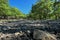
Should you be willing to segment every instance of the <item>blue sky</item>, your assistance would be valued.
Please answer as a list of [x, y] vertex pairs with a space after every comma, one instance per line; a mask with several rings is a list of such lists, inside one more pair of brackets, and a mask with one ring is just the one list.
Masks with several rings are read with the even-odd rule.
[[32, 7], [32, 4], [35, 4], [37, 0], [9, 0], [9, 5], [12, 7], [16, 7], [17, 8], [24, 13], [27, 14], [29, 13]]

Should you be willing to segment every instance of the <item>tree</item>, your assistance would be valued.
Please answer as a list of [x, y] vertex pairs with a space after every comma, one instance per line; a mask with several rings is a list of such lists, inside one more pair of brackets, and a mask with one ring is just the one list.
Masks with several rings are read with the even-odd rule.
[[13, 8], [8, 5], [8, 0], [1, 0], [0, 3], [0, 17], [6, 18], [10, 17], [19, 18], [23, 18], [25, 15], [20, 11], [16, 8]]
[[14, 16], [16, 18], [22, 18], [26, 16], [20, 11], [16, 8], [12, 8], [11, 6], [10, 12], [11, 10], [11, 15], [9, 16]]
[[47, 15], [50, 15], [53, 11], [53, 4], [55, 3], [50, 0], [40, 0], [40, 1], [36, 3], [36, 4], [32, 6], [32, 9], [30, 14], [30, 18], [37, 19], [46, 19], [51, 18]]
[[60, 17], [60, 2], [55, 2], [54, 5], [54, 10], [53, 14], [55, 17], [55, 19], [59, 19]]
[[4, 17], [5, 19], [7, 15], [9, 9], [8, 0], [0, 0], [0, 16]]

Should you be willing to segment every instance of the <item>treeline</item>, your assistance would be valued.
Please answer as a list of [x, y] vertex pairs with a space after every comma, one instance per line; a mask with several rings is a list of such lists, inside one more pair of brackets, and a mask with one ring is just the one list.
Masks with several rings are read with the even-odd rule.
[[25, 14], [24, 14], [16, 8], [14, 7], [10, 7], [8, 3], [9, 0], [0, 0], [0, 18], [6, 19], [7, 18], [17, 18], [15, 19], [20, 18], [25, 18], [26, 17]]
[[60, 19], [60, 4], [59, 0], [38, 0], [36, 4], [33, 5], [30, 13], [28, 16], [28, 19], [32, 19], [37, 20], [37, 19], [42, 20], [50, 19], [57, 20], [55, 19]]
[[41, 20], [52, 19], [57, 20], [55, 19], [60, 19], [60, 2], [56, 0], [39, 0], [33, 5], [32, 6], [31, 12], [27, 15], [24, 14], [15, 7], [10, 7], [8, 3], [9, 0], [0, 0], [0, 18], [6, 19], [9, 18], [13, 18], [17, 19], [24, 18], [36, 20]]

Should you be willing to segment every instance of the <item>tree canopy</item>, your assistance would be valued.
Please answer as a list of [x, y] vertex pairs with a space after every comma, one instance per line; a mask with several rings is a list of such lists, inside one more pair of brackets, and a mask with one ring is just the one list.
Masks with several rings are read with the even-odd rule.
[[51, 0], [39, 0], [36, 4], [32, 6], [32, 9], [28, 17], [32, 19], [40, 19], [38, 20], [47, 19], [56, 19], [60, 18], [60, 12], [59, 14], [60, 10], [60, 2], [56, 2]]
[[11, 17], [18, 18], [23, 18], [25, 15], [15, 7], [10, 7], [8, 3], [9, 0], [0, 0], [0, 17], [6, 18], [10, 17], [13, 18]]

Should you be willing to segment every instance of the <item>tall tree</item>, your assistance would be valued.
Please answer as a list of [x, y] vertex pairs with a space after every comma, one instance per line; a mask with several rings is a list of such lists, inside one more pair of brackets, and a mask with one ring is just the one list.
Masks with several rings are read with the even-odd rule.
[[59, 19], [60, 17], [60, 2], [55, 2], [54, 5], [54, 10], [53, 14], [55, 17], [55, 19]]
[[30, 16], [31, 17], [34, 19], [48, 19], [49, 18], [48, 14], [49, 16], [53, 11], [53, 2], [50, 0], [41, 0], [34, 5], [33, 6], [31, 11]]
[[0, 0], [0, 17], [6, 18], [10, 17], [21, 18], [22, 16], [22, 19], [25, 15], [20, 11], [16, 8], [15, 7], [13, 8], [9, 6], [8, 1], [9, 0]]
[[4, 16], [2, 17], [6, 18], [9, 7], [8, 4], [8, 0], [0, 0], [0, 16]]

